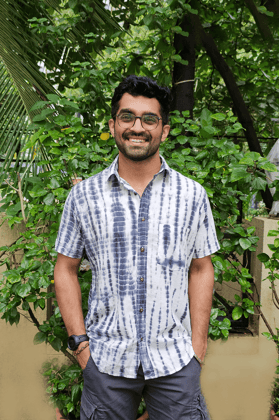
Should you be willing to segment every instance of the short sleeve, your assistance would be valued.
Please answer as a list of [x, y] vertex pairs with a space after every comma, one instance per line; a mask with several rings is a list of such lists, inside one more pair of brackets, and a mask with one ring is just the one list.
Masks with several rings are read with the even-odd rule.
[[200, 218], [194, 248], [193, 258], [202, 258], [210, 255], [214, 253], [220, 249], [217, 237], [215, 226], [211, 209], [209, 201], [206, 193], [204, 190], [204, 196], [201, 209]]
[[70, 193], [65, 203], [57, 238], [55, 244], [55, 248], [57, 252], [69, 257], [74, 258], [81, 258], [83, 254], [84, 246], [84, 242], [80, 226], [80, 222], [77, 216], [75, 206], [75, 197], [74, 192], [75, 188], [73, 188]]

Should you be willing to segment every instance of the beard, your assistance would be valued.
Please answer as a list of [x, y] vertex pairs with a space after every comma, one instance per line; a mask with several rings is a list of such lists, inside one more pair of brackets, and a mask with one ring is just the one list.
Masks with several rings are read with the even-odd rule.
[[[121, 153], [127, 158], [133, 161], [139, 162], [151, 157], [155, 155], [159, 148], [161, 141], [162, 134], [154, 139], [150, 133], [151, 132], [141, 132], [141, 133], [130, 131], [126, 131], [120, 135], [115, 132], [115, 141], [118, 148]], [[130, 138], [136, 139], [137, 138], [144, 139], [145, 143], [132, 144], [129, 141]]]

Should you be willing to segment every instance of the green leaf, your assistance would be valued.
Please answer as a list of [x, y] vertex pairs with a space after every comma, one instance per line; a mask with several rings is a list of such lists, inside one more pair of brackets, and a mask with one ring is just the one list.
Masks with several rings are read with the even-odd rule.
[[33, 121], [36, 122], [44, 121], [48, 115], [52, 114], [54, 113], [54, 109], [44, 109], [41, 113], [41, 114], [34, 116]]
[[30, 307], [28, 302], [26, 301], [24, 301], [22, 305], [22, 309], [28, 311]]
[[240, 307], [238, 306], [234, 308], [232, 312], [232, 316], [233, 320], [237, 320], [241, 318], [243, 314], [243, 309]]
[[30, 196], [34, 198], [36, 197], [40, 197], [46, 195], [47, 193], [47, 192], [44, 188], [39, 185], [36, 185], [33, 189], [29, 191]]
[[[21, 282], [21, 275], [15, 270], [11, 270], [7, 272], [2, 273], [5, 274], [9, 283], [13, 284], [19, 282]], [[7, 273], [9, 274], [6, 274]]]
[[51, 102], [48, 101], [37, 101], [30, 109], [29, 111], [31, 112], [32, 111], [44, 108], [45, 107]]
[[61, 343], [62, 343], [60, 338], [56, 337], [55, 339], [50, 342], [51, 346], [55, 349], [53, 350], [60, 351], [61, 347]]
[[274, 241], [274, 245], [277, 249], [279, 246], [279, 238], [276, 238]]
[[206, 108], [204, 108], [201, 113], [200, 119], [202, 127], [204, 128], [204, 127], [209, 125], [210, 127], [212, 124], [211, 115], [213, 114]]
[[222, 120], [226, 119], [226, 115], [221, 113], [214, 113], [216, 114], [212, 114], [211, 117], [213, 119], [219, 121], [224, 121]]
[[27, 296], [31, 290], [31, 287], [29, 283], [24, 283], [26, 284], [22, 284], [17, 290], [17, 294], [23, 298]]
[[267, 262], [270, 258], [266, 253], [261, 253], [257, 255], [257, 258], [263, 263]]
[[50, 187], [51, 189], [55, 189], [60, 187], [60, 184], [57, 179], [53, 177], [52, 179], [51, 177], [50, 183]]
[[47, 94], [46, 96], [49, 100], [50, 101], [53, 103], [58, 103], [59, 99], [60, 99], [58, 95], [54, 94]]
[[269, 230], [268, 234], [266, 235], [269, 236], [278, 236], [279, 234], [279, 230]]
[[80, 399], [81, 395], [81, 389], [79, 384], [74, 384], [72, 388], [71, 395], [72, 400], [74, 404]]
[[272, 164], [273, 163], [266, 161], [268, 162], [261, 163], [258, 165], [260, 168], [265, 170], [269, 172], [277, 172], [277, 168], [276, 165]]
[[254, 189], [261, 190], [265, 190], [267, 183], [268, 182], [264, 179], [260, 177], [255, 178], [252, 182], [252, 188]]
[[33, 342], [35, 345], [38, 344], [45, 342], [46, 340], [47, 335], [43, 332], [38, 332], [35, 336], [33, 340]]
[[242, 167], [236, 167], [232, 169], [231, 180], [233, 182], [237, 181], [246, 177], [248, 173], [247, 174], [247, 169]]
[[43, 202], [47, 205], [51, 205], [54, 201], [55, 197], [53, 193], [50, 193], [48, 194], [44, 197]]
[[182, 129], [180, 128], [174, 128], [171, 132], [170, 134], [174, 136], [175, 136], [179, 135], [182, 131]]
[[250, 243], [249, 239], [244, 238], [240, 238], [239, 241], [239, 243], [244, 250], [248, 249], [251, 245], [251, 241]]
[[30, 295], [26, 297], [26, 301], [29, 302], [35, 302], [37, 300], [37, 296], [35, 295]]
[[0, 303], [0, 312], [4, 312], [6, 310], [7, 306], [5, 303]]

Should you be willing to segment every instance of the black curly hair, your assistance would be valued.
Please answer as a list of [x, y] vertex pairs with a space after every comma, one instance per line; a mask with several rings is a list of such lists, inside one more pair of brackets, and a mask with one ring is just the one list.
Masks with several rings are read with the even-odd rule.
[[134, 97], [139, 96], [143, 96], [149, 98], [153, 98], [157, 99], [160, 104], [160, 111], [162, 118], [163, 125], [167, 124], [169, 115], [171, 99], [171, 94], [170, 89], [166, 87], [160, 86], [153, 80], [147, 77], [142, 77], [133, 75], [129, 75], [119, 84], [115, 90], [111, 103], [111, 115], [114, 120], [119, 108], [119, 102], [124, 94], [124, 93], [128, 93]]

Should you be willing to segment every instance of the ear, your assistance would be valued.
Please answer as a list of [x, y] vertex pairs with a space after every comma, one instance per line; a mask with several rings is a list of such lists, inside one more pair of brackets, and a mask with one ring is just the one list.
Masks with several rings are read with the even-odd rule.
[[162, 133], [161, 142], [164, 142], [168, 135], [170, 130], [170, 125], [164, 125], [163, 128]]
[[111, 118], [108, 122], [109, 128], [112, 136], [114, 137], [115, 125], [115, 121], [112, 119]]

